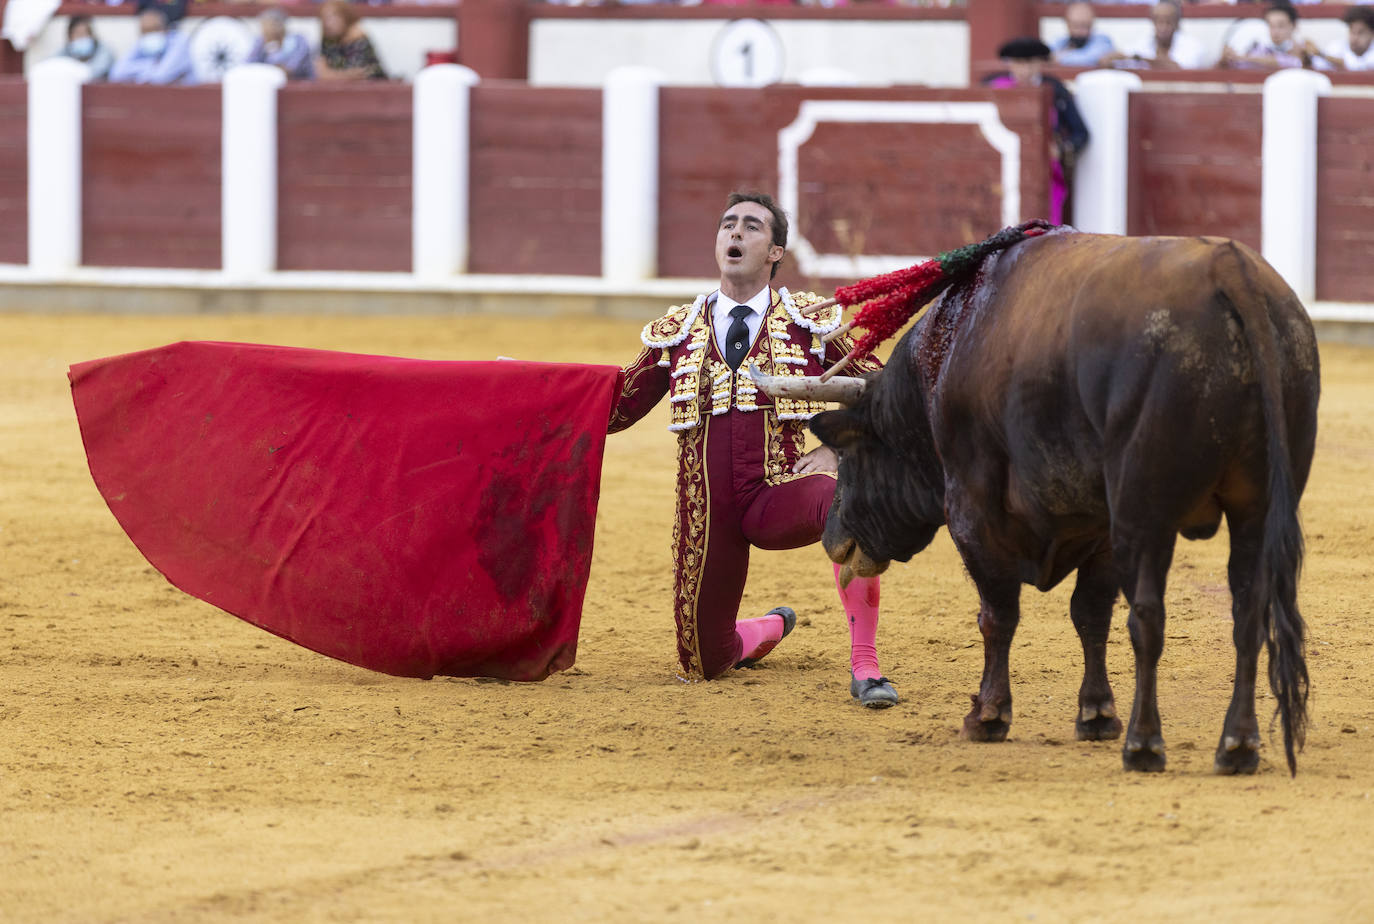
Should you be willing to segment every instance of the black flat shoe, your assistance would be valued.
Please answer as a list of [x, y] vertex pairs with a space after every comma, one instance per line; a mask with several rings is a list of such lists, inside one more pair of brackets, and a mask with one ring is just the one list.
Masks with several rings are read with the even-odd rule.
[[857, 679], [851, 671], [851, 696], [858, 700], [860, 704], [868, 708], [878, 709], [887, 708], [899, 702], [899, 697], [891, 683], [886, 677], [872, 678], [861, 680]]

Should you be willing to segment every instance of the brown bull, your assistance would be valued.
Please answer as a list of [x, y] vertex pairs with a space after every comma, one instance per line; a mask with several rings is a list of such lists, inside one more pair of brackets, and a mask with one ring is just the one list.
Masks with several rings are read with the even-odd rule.
[[845, 383], [853, 406], [814, 417], [812, 431], [840, 452], [839, 487], [823, 541], [830, 557], [865, 575], [918, 553], [946, 523], [979, 593], [986, 666], [963, 732], [974, 740], [1004, 740], [1012, 717], [1008, 665], [1022, 582], [1046, 591], [1077, 570], [1071, 613], [1086, 659], [1075, 727], [1080, 740], [1117, 738], [1121, 729], [1104, 661], [1113, 605], [1122, 590], [1131, 606], [1128, 626], [1136, 660], [1136, 691], [1122, 756], [1128, 770], [1159, 771], [1166, 766], [1155, 670], [1164, 645], [1164, 590], [1177, 537], [1210, 539], [1226, 516], [1231, 542], [1228, 577], [1233, 599], [1234, 689], [1214, 761], [1218, 773], [1254, 772], [1261, 742], [1254, 701], [1259, 648], [1265, 643], [1290, 772], [1304, 737], [1308, 678], [1296, 589], [1303, 548], [1297, 508], [1313, 456], [1319, 388], [1318, 356], [1313, 329], [1301, 302], [1268, 264], [1247, 247], [1221, 239], [1124, 238], [1063, 231], [1021, 241], [964, 272], [898, 344], [886, 368], [854, 399], [855, 379]]

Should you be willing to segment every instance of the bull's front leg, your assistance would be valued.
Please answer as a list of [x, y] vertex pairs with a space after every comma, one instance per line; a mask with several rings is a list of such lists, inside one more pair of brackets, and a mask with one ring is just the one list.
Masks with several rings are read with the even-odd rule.
[[979, 692], [972, 697], [973, 705], [963, 724], [962, 736], [973, 741], [1003, 741], [1007, 736], [1012, 719], [1012, 700], [1009, 677], [1009, 651], [1019, 619], [1020, 582], [1016, 580], [980, 578], [974, 574], [981, 600], [978, 622], [984, 641], [984, 668]]

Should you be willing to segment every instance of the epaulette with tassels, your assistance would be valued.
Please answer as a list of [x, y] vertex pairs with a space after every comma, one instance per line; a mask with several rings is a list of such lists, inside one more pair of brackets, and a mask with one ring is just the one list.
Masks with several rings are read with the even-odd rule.
[[878, 346], [897, 332], [920, 308], [947, 288], [975, 273], [988, 256], [1026, 239], [1042, 235], [1058, 227], [1039, 218], [1000, 231], [983, 241], [942, 253], [934, 259], [904, 269], [863, 280], [836, 290], [834, 301], [842, 306], [859, 306], [852, 322], [840, 329], [841, 333], [855, 327], [863, 328], [864, 332], [856, 341], [852, 350], [825, 374], [827, 379], [855, 359], [869, 354]]

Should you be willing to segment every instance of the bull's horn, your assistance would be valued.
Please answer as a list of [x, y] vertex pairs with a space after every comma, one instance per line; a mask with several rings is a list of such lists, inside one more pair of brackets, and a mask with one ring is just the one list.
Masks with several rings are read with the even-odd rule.
[[867, 385], [866, 379], [854, 377], [837, 377], [823, 383], [819, 376], [771, 376], [763, 374], [756, 364], [751, 364], [749, 373], [756, 386], [771, 397], [797, 398], [813, 401], [832, 401], [850, 406], [859, 400]]

